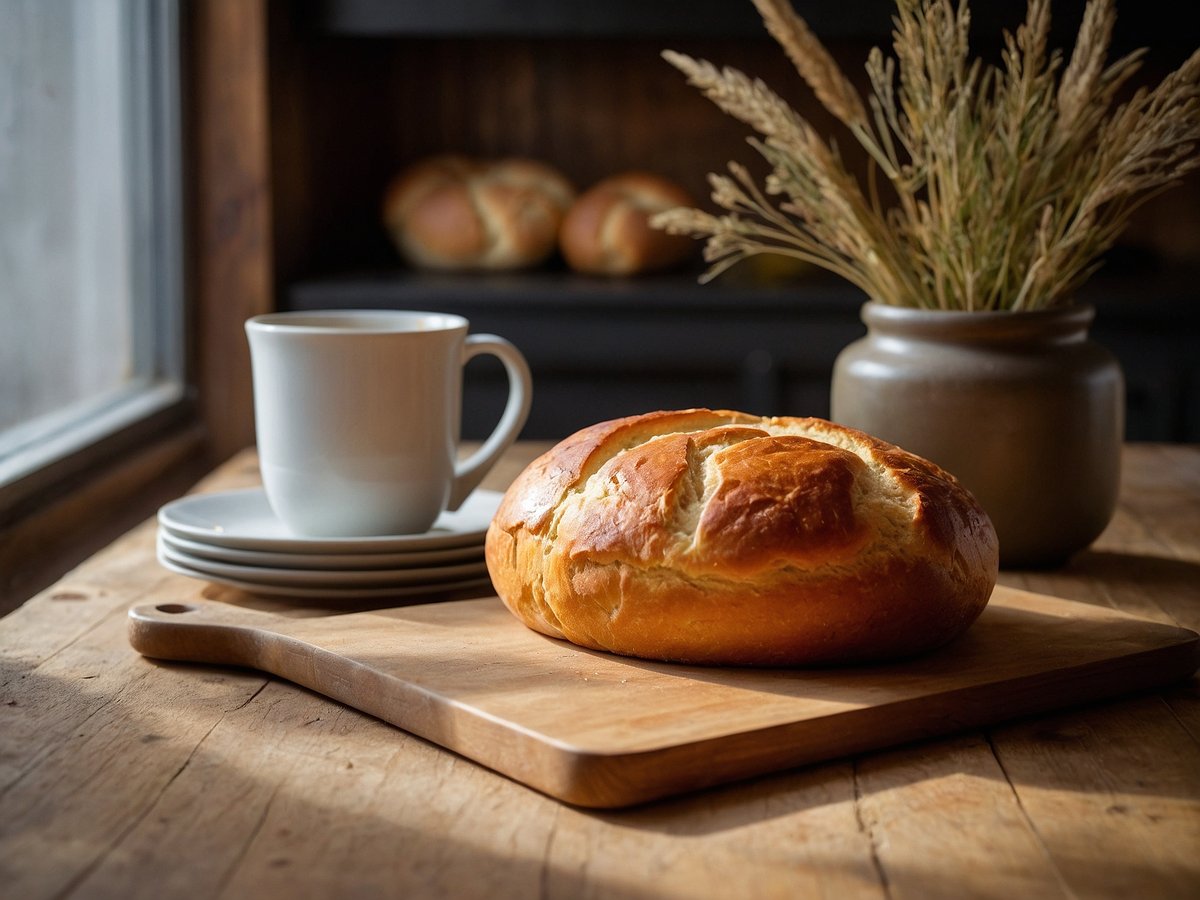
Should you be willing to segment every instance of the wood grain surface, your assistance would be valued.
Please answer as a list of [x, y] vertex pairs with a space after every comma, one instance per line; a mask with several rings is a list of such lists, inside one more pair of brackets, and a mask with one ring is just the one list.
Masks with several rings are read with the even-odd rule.
[[524, 627], [495, 596], [349, 614], [296, 619], [211, 601], [139, 605], [130, 610], [130, 644], [142, 654], [156, 659], [240, 666], [264, 670], [362, 710], [559, 799], [587, 807], [622, 807], [724, 782], [1171, 683], [1191, 675], [1197, 667], [1200, 637], [1191, 631], [1001, 586], [967, 636], [940, 651], [901, 663], [855, 668], [762, 670], [674, 665], [622, 658], [547, 638]]
[[[568, 806], [346, 706], [251, 670], [149, 662], [127, 644], [127, 611], [133, 604], [187, 602], [211, 590], [156, 566], [150, 521], [0, 622], [0, 892], [6, 897], [426, 897], [679, 898], [1196, 897], [1200, 892], [1200, 702], [1195, 678], [1175, 686], [789, 771], [624, 810], [592, 811]], [[1200, 625], [1200, 447], [1132, 446], [1126, 449], [1122, 498], [1115, 521], [1093, 548], [1054, 572], [1002, 572], [1002, 583], [1197, 630]], [[236, 457], [200, 487], [224, 490], [257, 482], [253, 456]], [[487, 486], [500, 488], [538, 448], [517, 447]], [[292, 616], [327, 615], [333, 610], [243, 600], [239, 602]]]

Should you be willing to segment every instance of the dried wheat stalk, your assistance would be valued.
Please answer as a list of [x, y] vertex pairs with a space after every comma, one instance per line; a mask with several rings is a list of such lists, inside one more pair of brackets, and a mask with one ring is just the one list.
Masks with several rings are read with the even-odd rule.
[[[836, 150], [762, 81], [668, 50], [663, 55], [723, 110], [759, 132], [750, 142], [773, 168], [761, 189], [744, 168], [731, 162], [729, 175], [710, 175], [714, 201], [725, 215], [680, 208], [655, 217], [657, 227], [706, 239], [707, 280], [748, 256], [766, 252], [795, 256], [841, 275], [879, 302], [902, 306], [974, 310], [1027, 310], [1066, 305], [1117, 238], [1135, 208], [1200, 164], [1200, 49], [1153, 90], [1144, 89], [1113, 110], [1114, 96], [1139, 67], [1141, 51], [1107, 64], [1115, 16], [1112, 0], [1089, 0], [1071, 58], [1063, 70], [1060, 54], [1048, 51], [1050, 0], [1029, 0], [1024, 25], [1006, 38], [1001, 66], [985, 66], [968, 53], [969, 8], [966, 0], [897, 0], [892, 57], [873, 49], [865, 66], [872, 87], [866, 102], [787, 0], [754, 0], [769, 30], [815, 95], [868, 152], [872, 164], [866, 188], [845, 168]], [[889, 181], [896, 201], [884, 209], [876, 183], [876, 170]]]

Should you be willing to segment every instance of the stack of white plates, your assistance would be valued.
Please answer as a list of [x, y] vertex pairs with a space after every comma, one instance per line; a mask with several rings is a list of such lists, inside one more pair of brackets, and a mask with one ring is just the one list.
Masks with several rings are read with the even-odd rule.
[[343, 538], [313, 538], [294, 535], [272, 512], [262, 488], [187, 496], [160, 508], [157, 552], [160, 563], [172, 571], [266, 596], [305, 598], [384, 598], [490, 586], [483, 555], [486, 530], [499, 505], [501, 494], [477, 489], [456, 512], [443, 513], [431, 529], [423, 534]]

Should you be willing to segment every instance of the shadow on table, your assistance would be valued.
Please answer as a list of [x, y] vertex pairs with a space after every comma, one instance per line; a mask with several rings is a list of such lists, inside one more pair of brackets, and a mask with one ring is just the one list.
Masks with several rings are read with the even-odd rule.
[[1079, 575], [1099, 580], [1114, 588], [1135, 587], [1144, 591], [1162, 590], [1183, 596], [1189, 596], [1200, 603], [1200, 562], [1133, 553], [1104, 550], [1088, 550], [1079, 554], [1070, 561], [1062, 574]]
[[[669, 896], [722, 896], [727, 866], [742, 865], [738, 885], [802, 885], [815, 874], [797, 870], [787, 840], [764, 854], [762, 830], [773, 816], [745, 816], [765, 803], [785, 815], [829, 803], [821, 768], [746, 787], [751, 801], [720, 799], [700, 816], [718, 822], [700, 833], [723, 833], [718, 853], [674, 839], [696, 815], [696, 808], [674, 808], [682, 828], [655, 836], [614, 818], [609, 822], [552, 800], [347, 708], [336, 708], [314, 692], [266, 684], [269, 697], [252, 704], [263, 688], [251, 672], [130, 659], [139, 671], [112, 695], [99, 681], [27, 673], [18, 703], [5, 709], [26, 724], [0, 735], [10, 766], [0, 768], [0, 790], [6, 814], [0, 822], [0, 855], [11, 896], [183, 896], [272, 896], [609, 897], [624, 900]], [[875, 878], [866, 854], [820, 860], [820, 876], [837, 882]]]
[[[1156, 826], [1170, 830], [1172, 811], [1195, 800], [1197, 747], [1175, 722], [1177, 740], [1163, 741], [1170, 710], [1137, 699], [1029, 721], [995, 743], [978, 732], [817, 765], [621, 811], [595, 812], [568, 807], [344, 707], [308, 691], [268, 685], [272, 696], [252, 704], [262, 685], [252, 672], [124, 659], [116, 666], [143, 668], [110, 697], [102, 676], [85, 681], [31, 672], [23, 676], [19, 704], [5, 709], [30, 727], [5, 730], [11, 762], [20, 743], [25, 764], [0, 773], [7, 811], [0, 836], [43, 845], [80, 847], [72, 863], [28, 853], [13, 877], [26, 887], [130, 895], [145, 890], [144, 873], [154, 873], [158, 895], [253, 895], [260, 889], [333, 895], [348, 883], [385, 894], [410, 891], [469, 898], [502, 879], [512, 895], [582, 896], [590, 892], [628, 900], [659, 895], [676, 882], [696, 886], [695, 868], [713, 879], [711, 896], [722, 895], [722, 864], [745, 870], [723, 875], [747, 883], [803, 884], [805, 879], [857, 880], [870, 875], [871, 844], [914, 822], [888, 822], [888, 810], [904, 807], [904, 794], [916, 790], [924, 803], [907, 808], [906, 817], [941, 816], [957, 807], [927, 806], [932, 797], [954, 798], [966, 808], [991, 807], [1011, 790], [1045, 788], [1082, 794], [1090, 811], [1071, 827], [1078, 841], [1111, 836], [1114, 826], [1139, 827], [1142, 806], [1168, 818]], [[1171, 858], [1145, 863], [1124, 854], [1090, 860], [1086, 879], [1113, 877], [1139, 884], [1197, 877]], [[1135, 720], [1153, 745], [1154, 771], [1133, 767], [1109, 737]], [[943, 877], [941, 858], [885, 860], [889, 880]], [[874, 808], [877, 816], [867, 832], [860, 810]]]

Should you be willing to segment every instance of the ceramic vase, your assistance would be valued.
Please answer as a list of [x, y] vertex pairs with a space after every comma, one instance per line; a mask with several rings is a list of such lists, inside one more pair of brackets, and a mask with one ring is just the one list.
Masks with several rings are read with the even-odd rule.
[[1124, 424], [1124, 381], [1116, 358], [1088, 338], [1094, 311], [1089, 305], [1030, 312], [963, 312], [898, 308], [870, 302], [861, 310], [868, 334], [842, 351], [834, 366], [831, 404], [832, 418], [932, 460], [956, 476], [979, 499], [998, 531], [1002, 567], [1043, 567], [1059, 564], [1094, 540], [1108, 524], [1116, 505]]

